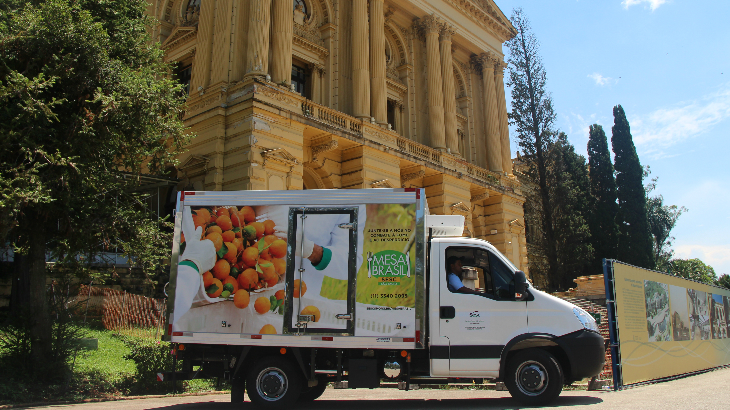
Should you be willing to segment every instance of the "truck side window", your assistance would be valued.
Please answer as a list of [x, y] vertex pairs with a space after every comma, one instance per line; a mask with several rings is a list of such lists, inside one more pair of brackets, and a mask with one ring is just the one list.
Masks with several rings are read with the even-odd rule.
[[503, 299], [512, 300], [514, 293], [514, 276], [512, 270], [507, 267], [498, 257], [490, 253], [489, 257], [490, 261], [494, 290], [494, 296], [498, 299]]

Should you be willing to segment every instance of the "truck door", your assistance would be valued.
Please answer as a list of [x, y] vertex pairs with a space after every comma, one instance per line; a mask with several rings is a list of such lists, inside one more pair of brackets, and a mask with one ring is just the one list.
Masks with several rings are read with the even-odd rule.
[[[497, 377], [499, 373], [500, 359], [503, 348], [513, 337], [527, 332], [527, 315], [526, 302], [514, 301], [514, 274], [497, 254], [488, 249], [475, 246], [455, 246], [454, 244], [440, 243], [441, 273], [439, 277], [440, 311], [439, 332], [449, 340], [449, 375], [454, 376]], [[460, 261], [462, 272], [476, 274], [479, 294], [469, 294], [467, 289], [447, 285], [449, 269], [448, 262]], [[459, 270], [458, 264], [452, 263], [453, 270]]]
[[331, 208], [309, 207], [295, 207], [290, 209], [286, 280], [287, 284], [285, 316], [285, 333], [296, 334], [337, 334], [354, 335], [355, 314], [355, 283], [359, 257], [358, 246], [358, 207]]

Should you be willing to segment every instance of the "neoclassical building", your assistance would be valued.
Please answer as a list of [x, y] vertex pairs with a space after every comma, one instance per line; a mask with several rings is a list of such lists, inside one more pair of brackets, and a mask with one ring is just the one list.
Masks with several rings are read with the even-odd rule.
[[177, 168], [182, 188], [202, 190], [260, 190], [342, 188], [425, 187], [431, 214], [464, 214], [468, 234], [490, 241], [519, 267], [528, 271], [521, 185], [513, 175], [505, 97], [503, 44], [517, 32], [493, 0], [150, 0], [149, 13], [159, 21], [152, 34], [166, 52], [166, 60], [176, 63], [178, 78], [187, 85], [188, 107], [183, 120], [196, 135]]

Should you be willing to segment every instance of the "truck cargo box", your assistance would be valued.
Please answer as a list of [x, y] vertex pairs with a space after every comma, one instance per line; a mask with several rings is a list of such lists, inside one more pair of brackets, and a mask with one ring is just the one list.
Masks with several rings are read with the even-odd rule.
[[[424, 327], [425, 299], [425, 228], [426, 202], [420, 189], [369, 189], [362, 190], [183, 192], [177, 205], [168, 304], [169, 315], [166, 339], [177, 343], [202, 343], [236, 345], [268, 345], [310, 347], [338, 345], [356, 348], [422, 348], [421, 331]], [[185, 237], [197, 240], [211, 240], [215, 248], [214, 265], [210, 271], [201, 272], [177, 261], [186, 248]]]

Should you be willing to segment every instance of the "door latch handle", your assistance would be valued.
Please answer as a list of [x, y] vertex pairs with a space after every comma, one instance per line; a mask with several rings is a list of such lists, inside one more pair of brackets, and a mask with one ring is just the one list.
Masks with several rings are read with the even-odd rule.
[[337, 314], [335, 315], [336, 319], [347, 320], [352, 320], [352, 315], [350, 314]]
[[452, 306], [440, 306], [440, 319], [451, 319], [455, 318], [455, 308]]

